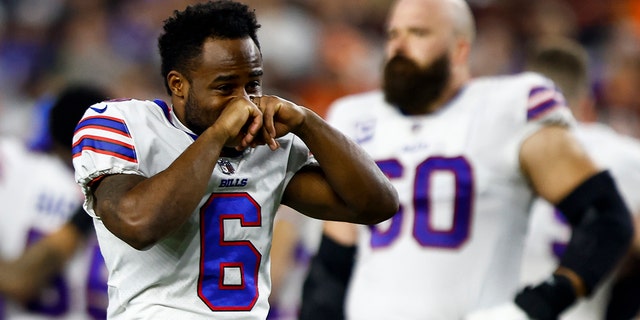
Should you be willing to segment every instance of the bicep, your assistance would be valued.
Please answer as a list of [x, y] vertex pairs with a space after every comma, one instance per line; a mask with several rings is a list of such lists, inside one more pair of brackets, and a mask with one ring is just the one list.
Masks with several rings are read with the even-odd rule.
[[588, 178], [601, 170], [594, 162], [580, 143], [567, 128], [559, 126], [548, 126], [539, 130], [523, 142], [520, 151], [520, 164], [525, 175], [529, 180], [537, 194], [551, 203], [556, 204], [566, 197], [570, 192]]
[[94, 210], [97, 216], [103, 220], [108, 220], [113, 217], [117, 216], [119, 206], [126, 193], [142, 181], [148, 178], [139, 175], [129, 174], [116, 174], [104, 177], [93, 185], [91, 189], [95, 200]]

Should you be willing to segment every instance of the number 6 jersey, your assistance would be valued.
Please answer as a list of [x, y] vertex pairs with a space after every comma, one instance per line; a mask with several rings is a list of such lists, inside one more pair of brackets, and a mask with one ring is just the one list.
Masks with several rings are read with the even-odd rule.
[[[308, 149], [299, 138], [289, 134], [279, 139], [280, 149], [273, 151], [264, 146], [248, 149], [240, 156], [233, 158], [221, 157], [211, 176], [206, 193], [188, 221], [177, 230], [145, 251], [136, 250], [115, 236], [96, 218], [96, 228], [99, 242], [109, 273], [109, 298], [108, 317], [114, 319], [265, 319], [268, 312], [268, 297], [270, 290], [269, 259], [273, 218], [286, 185], [298, 169], [313, 161]], [[108, 174], [134, 174], [150, 177], [167, 168], [197, 137], [179, 122], [172, 109], [160, 100], [152, 101], [127, 100], [123, 101], [108, 101], [91, 107], [77, 126], [74, 138], [74, 163], [76, 178], [86, 195], [85, 208], [95, 217], [92, 196], [88, 186], [94, 180]]]
[[387, 104], [381, 92], [372, 92], [344, 98], [334, 104], [328, 114], [329, 122], [357, 141], [376, 161], [398, 191], [401, 203], [399, 211], [393, 218], [372, 227], [360, 226], [358, 254], [347, 297], [346, 313], [349, 319], [415, 319], [446, 320], [459, 319], [474, 309], [512, 300], [518, 288], [518, 273], [529, 208], [534, 194], [520, 170], [518, 156], [521, 142], [542, 126], [549, 123], [569, 125], [574, 121], [562, 97], [548, 80], [532, 73], [514, 76], [486, 78], [471, 81], [441, 109], [429, 115], [405, 116], [396, 108]]

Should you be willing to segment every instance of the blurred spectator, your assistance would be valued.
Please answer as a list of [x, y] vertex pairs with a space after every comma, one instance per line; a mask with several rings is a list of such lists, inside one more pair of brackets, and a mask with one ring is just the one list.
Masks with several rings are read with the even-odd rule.
[[305, 80], [295, 85], [292, 90], [298, 94], [302, 104], [308, 106], [324, 117], [327, 108], [334, 100], [347, 94], [363, 92], [378, 86], [379, 76], [382, 62], [380, 46], [370, 41], [359, 29], [344, 23], [331, 23], [325, 25], [319, 39], [319, 57], [315, 67]]
[[[14, 133], [22, 137], [27, 126], [29, 110], [35, 99], [65, 80], [98, 81], [120, 97], [136, 95], [151, 99], [164, 95], [162, 80], [157, 72], [155, 39], [163, 18], [175, 8], [197, 0], [0, 0], [0, 124], [0, 132]], [[266, 65], [270, 76], [264, 80], [266, 91], [298, 99], [322, 114], [327, 104], [337, 96], [367, 90], [378, 81], [375, 75], [380, 63], [378, 48], [384, 36], [385, 13], [390, 5], [390, 0], [246, 0], [254, 7], [262, 22], [261, 37], [272, 41], [265, 41]], [[618, 46], [623, 42], [626, 47], [639, 46], [640, 40], [640, 2], [633, 0], [606, 1], [596, 0], [468, 0], [477, 17], [479, 30], [472, 60], [472, 72], [476, 76], [513, 73], [521, 70], [526, 48], [534, 38], [551, 35], [561, 35], [580, 41], [590, 53], [594, 80], [598, 90], [597, 103], [603, 115], [602, 121], [613, 121], [615, 129], [638, 136], [632, 128], [637, 126], [637, 106], [633, 106], [632, 97], [618, 85], [621, 78], [633, 77], [626, 68], [627, 58], [618, 61]]]
[[607, 42], [601, 61], [602, 65], [598, 90], [599, 104], [602, 120], [610, 124], [613, 128], [622, 133], [640, 137], [640, 94], [637, 89], [640, 85], [640, 39], [633, 29], [629, 21], [624, 20], [614, 26], [612, 33]]
[[288, 90], [293, 84], [306, 76], [311, 72], [316, 60], [320, 46], [316, 40], [319, 36], [320, 31], [320, 23], [315, 15], [305, 7], [298, 5], [292, 5], [283, 0], [251, 0], [247, 3], [255, 8], [261, 27], [257, 32], [260, 38], [264, 61], [265, 75], [264, 82], [265, 90], [271, 92], [290, 96], [296, 93]]

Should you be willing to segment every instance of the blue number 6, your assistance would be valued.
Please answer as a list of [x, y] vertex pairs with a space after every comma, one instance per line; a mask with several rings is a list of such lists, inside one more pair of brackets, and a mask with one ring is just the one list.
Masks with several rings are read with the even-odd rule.
[[198, 281], [198, 294], [200, 298], [212, 311], [248, 311], [252, 309], [258, 299], [258, 275], [261, 258], [261, 254], [249, 240], [226, 240], [225, 235], [225, 220], [239, 220], [241, 228], [250, 227], [260, 227], [262, 223], [260, 207], [247, 193], [226, 193], [224, 194], [212, 194], [200, 212], [201, 244], [200, 273]]

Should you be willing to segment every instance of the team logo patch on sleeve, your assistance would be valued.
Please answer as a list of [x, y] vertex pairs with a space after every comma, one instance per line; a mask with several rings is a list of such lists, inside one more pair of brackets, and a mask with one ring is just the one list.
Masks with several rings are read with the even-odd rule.
[[527, 120], [533, 120], [539, 118], [544, 114], [557, 107], [566, 107], [566, 103], [561, 93], [557, 89], [543, 86], [535, 87], [530, 90], [527, 106]]
[[75, 132], [75, 139], [72, 151], [74, 158], [81, 155], [83, 151], [93, 152], [113, 156], [130, 162], [137, 163], [137, 157], [135, 148], [133, 144], [133, 140], [125, 123], [122, 119], [105, 116], [93, 116], [83, 119], [77, 126]]

